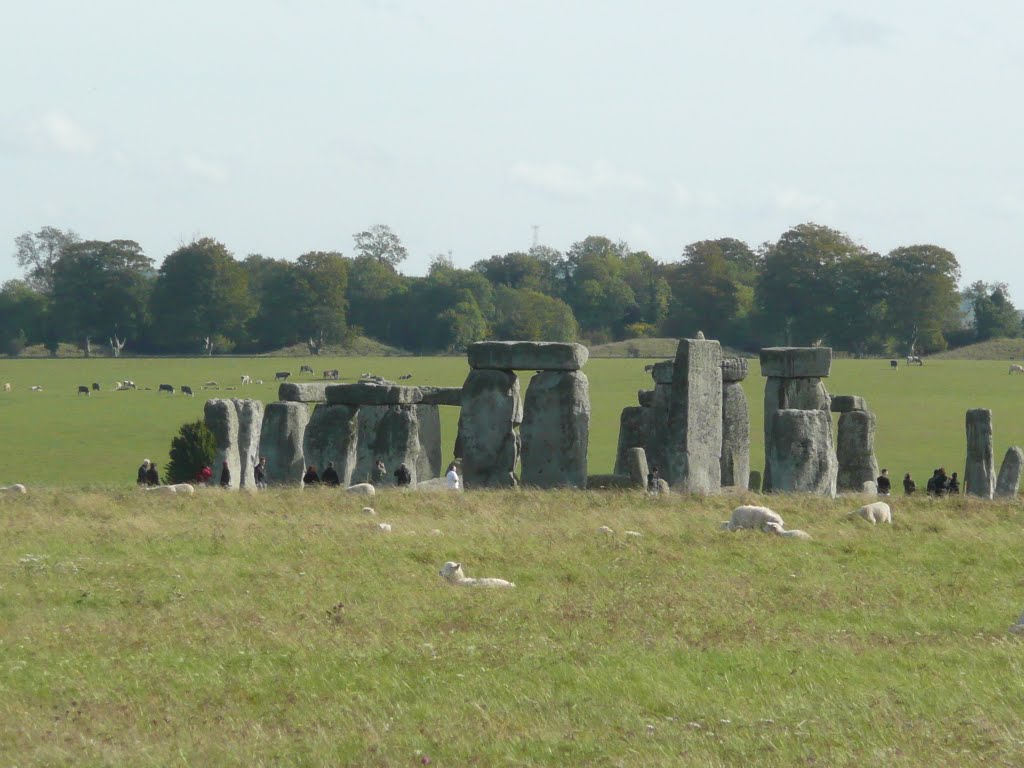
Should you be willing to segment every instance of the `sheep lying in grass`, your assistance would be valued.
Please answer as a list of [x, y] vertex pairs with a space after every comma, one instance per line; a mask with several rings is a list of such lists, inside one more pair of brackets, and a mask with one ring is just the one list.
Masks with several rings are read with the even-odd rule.
[[377, 523], [375, 527], [378, 532], [384, 533], [388, 533], [392, 532], [392, 526], [387, 523]]
[[453, 584], [461, 586], [470, 586], [504, 588], [514, 588], [515, 584], [506, 580], [495, 578], [474, 578], [466, 577], [461, 568], [461, 564], [449, 561], [445, 563], [439, 573], [440, 576]]
[[812, 536], [806, 532], [798, 529], [790, 530], [785, 530], [780, 524], [773, 522], [765, 523], [765, 532], [772, 533], [783, 537], [804, 540], [811, 540]]
[[346, 488], [346, 492], [355, 494], [372, 496], [376, 494], [375, 487], [369, 483], [357, 483]]
[[366, 515], [373, 516], [377, 514], [374, 508], [367, 506], [362, 508], [362, 513]]
[[21, 484], [13, 484], [12, 486], [0, 487], [0, 494], [23, 494], [27, 493], [26, 485]]
[[146, 489], [148, 491], [169, 494], [194, 494], [194, 488], [192, 485], [185, 483], [180, 484], [175, 484], [150, 487]]
[[892, 518], [890, 506], [886, 502], [878, 501], [861, 506], [855, 513], [872, 524], [883, 523], [892, 523]]
[[767, 524], [774, 523], [783, 528], [784, 522], [780, 515], [766, 507], [760, 506], [744, 505], [736, 508], [732, 511], [730, 520], [722, 522], [720, 529], [734, 531], [741, 529], [753, 529], [768, 532]]

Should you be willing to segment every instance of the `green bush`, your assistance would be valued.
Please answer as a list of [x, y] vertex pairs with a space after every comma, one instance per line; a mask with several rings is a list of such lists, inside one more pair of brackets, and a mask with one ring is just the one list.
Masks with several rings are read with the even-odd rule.
[[26, 336], [23, 330], [19, 330], [18, 334], [6, 340], [3, 346], [3, 353], [11, 357], [17, 357], [23, 352], [26, 346], [27, 340]]
[[165, 481], [171, 484], [191, 482], [203, 467], [212, 465], [216, 449], [215, 437], [202, 420], [182, 425], [177, 436], [172, 439], [169, 462], [165, 470]]

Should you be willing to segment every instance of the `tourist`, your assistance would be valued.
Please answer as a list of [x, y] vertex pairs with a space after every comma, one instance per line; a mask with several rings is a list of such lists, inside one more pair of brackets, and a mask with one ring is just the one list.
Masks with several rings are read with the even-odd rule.
[[158, 473], [154, 463], [151, 462], [146, 473], [146, 485], [151, 487], [160, 485]]
[[657, 493], [659, 490], [659, 485], [658, 481], [660, 477], [659, 469], [657, 465], [651, 465], [650, 470], [647, 476], [647, 489], [649, 493]]
[[194, 479], [197, 483], [204, 484], [209, 484], [212, 477], [212, 470], [208, 465], [204, 465], [196, 474]]
[[453, 461], [449, 466], [446, 476], [447, 482], [447, 486], [449, 490], [458, 490], [461, 488], [460, 479], [457, 472], [456, 464]]
[[947, 484], [947, 491], [949, 495], [960, 495], [960, 484], [957, 472], [953, 472]]
[[322, 483], [328, 486], [336, 487], [340, 485], [340, 478], [334, 466], [334, 462], [329, 462], [321, 477]]
[[903, 480], [903, 485], [905, 493], [908, 496], [913, 494], [916, 490], [916, 482], [911, 478], [911, 473], [907, 472]]
[[315, 466], [311, 464], [308, 467], [302, 479], [303, 485], [318, 485], [321, 481]]
[[147, 457], [143, 462], [138, 469], [137, 474], [137, 485], [142, 486], [147, 485], [147, 475], [150, 465], [150, 461]]
[[398, 487], [411, 486], [411, 474], [406, 465], [403, 463], [394, 471], [395, 482]]
[[254, 478], [255, 484], [258, 489], [263, 489], [267, 487], [266, 472], [266, 464], [267, 460], [265, 456], [259, 458], [258, 464], [254, 468]]
[[877, 491], [879, 495], [889, 496], [891, 491], [891, 482], [888, 474], [888, 470], [883, 468], [880, 476], [878, 476], [876, 481]]
[[378, 457], [376, 460], [370, 476], [370, 481], [372, 485], [377, 486], [382, 484], [388, 474], [382, 458]]
[[223, 488], [229, 488], [231, 485], [231, 476], [228, 461], [224, 459], [222, 466], [222, 470], [220, 476], [220, 486]]

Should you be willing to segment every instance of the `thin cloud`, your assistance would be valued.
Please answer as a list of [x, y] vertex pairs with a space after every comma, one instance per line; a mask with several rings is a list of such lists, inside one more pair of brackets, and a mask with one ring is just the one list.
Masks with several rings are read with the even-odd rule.
[[778, 188], [771, 195], [771, 200], [774, 207], [780, 210], [810, 219], [822, 217], [832, 217], [838, 208], [835, 201], [829, 198], [811, 193], [792, 187]]
[[226, 167], [221, 164], [215, 163], [194, 155], [186, 155], [183, 160], [183, 165], [184, 169], [188, 174], [208, 182], [216, 184], [225, 184], [228, 179], [228, 171]]
[[96, 142], [94, 137], [66, 113], [59, 111], [51, 111], [43, 116], [39, 125], [39, 133], [47, 144], [61, 152], [68, 154], [89, 154], [95, 149]]
[[822, 44], [856, 48], [867, 47], [883, 48], [889, 42], [892, 32], [891, 28], [871, 18], [853, 15], [843, 12], [832, 12], [818, 29], [813, 37], [814, 41]]
[[581, 169], [561, 163], [541, 163], [519, 162], [510, 169], [510, 177], [529, 186], [568, 196], [577, 197], [591, 196], [597, 193], [611, 191], [636, 191], [646, 189], [649, 185], [646, 179], [638, 175], [618, 170], [606, 161], [596, 161], [588, 169]]
[[716, 207], [721, 203], [716, 193], [708, 190], [693, 190], [683, 183], [676, 181], [671, 183], [671, 200], [679, 207], [684, 209]]

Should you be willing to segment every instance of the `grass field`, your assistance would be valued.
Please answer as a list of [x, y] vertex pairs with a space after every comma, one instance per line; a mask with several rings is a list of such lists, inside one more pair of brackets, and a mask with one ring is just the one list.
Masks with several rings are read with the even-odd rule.
[[[771, 500], [790, 525], [813, 533], [812, 543], [716, 528], [742, 496], [691, 499], [613, 492], [429, 494], [381, 493], [373, 502], [394, 533], [376, 533], [357, 500], [332, 490], [275, 490], [255, 496], [204, 490], [191, 497], [159, 497], [134, 490], [50, 490], [0, 501], [0, 764], [24, 766], [292, 765], [433, 766], [549, 765], [554, 766], [1020, 766], [1024, 761], [1024, 658], [1020, 639], [1006, 632], [1024, 607], [1023, 505], [958, 499], [894, 498], [894, 525], [874, 527], [844, 515], [860, 501], [787, 496]], [[517, 589], [481, 592], [442, 584], [436, 573], [445, 560], [460, 560], [469, 575], [509, 577]]]
[[[132, 483], [142, 458], [153, 458], [161, 468], [166, 462], [171, 439], [182, 422], [202, 418], [203, 396], [249, 396], [269, 402], [276, 400], [275, 370], [297, 371], [301, 360], [269, 358], [212, 358], [172, 359], [0, 360], [0, 382], [12, 382], [13, 391], [0, 394], [0, 412], [5, 438], [0, 444], [0, 484], [16, 482], [43, 486]], [[880, 462], [897, 480], [910, 470], [921, 485], [937, 465], [962, 472], [964, 460], [964, 411], [976, 407], [992, 408], [997, 463], [1009, 445], [1024, 445], [1024, 376], [1009, 376], [1007, 363], [995, 361], [929, 360], [925, 366], [890, 369], [886, 360], [835, 360], [827, 386], [831, 393], [864, 395], [878, 416], [876, 451]], [[589, 377], [592, 403], [590, 473], [612, 471], [621, 408], [636, 404], [636, 390], [653, 386], [643, 367], [650, 359], [591, 359], [584, 370]], [[393, 378], [412, 372], [412, 384], [459, 386], [469, 370], [463, 357], [383, 357], [379, 358], [322, 358], [312, 361], [318, 370], [337, 367], [348, 381], [367, 371]], [[755, 372], [743, 383], [751, 406], [752, 468], [763, 466], [762, 422], [764, 381]], [[441, 408], [445, 456], [450, 456], [455, 437], [457, 409]], [[197, 387], [212, 379], [224, 386], [236, 385], [245, 373], [265, 384], [204, 394]], [[198, 392], [196, 398], [156, 394], [158, 383], [189, 384]], [[113, 381], [129, 377], [152, 391], [113, 392]], [[99, 382], [104, 390], [87, 397], [76, 394], [77, 386]], [[42, 385], [43, 392], [29, 392], [30, 385]]]

